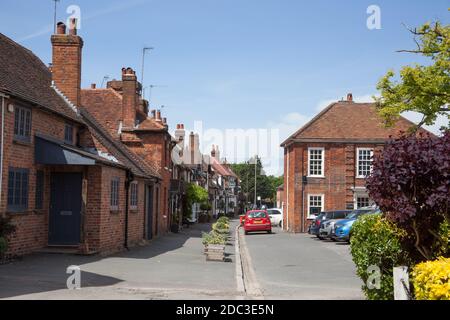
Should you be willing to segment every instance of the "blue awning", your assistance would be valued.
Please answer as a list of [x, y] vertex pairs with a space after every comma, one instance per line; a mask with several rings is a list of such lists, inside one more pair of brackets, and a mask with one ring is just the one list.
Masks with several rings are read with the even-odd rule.
[[94, 155], [90, 156], [87, 152], [70, 147], [58, 142], [43, 138], [44, 137], [35, 136], [35, 160], [36, 164], [53, 165], [96, 165], [96, 160]]

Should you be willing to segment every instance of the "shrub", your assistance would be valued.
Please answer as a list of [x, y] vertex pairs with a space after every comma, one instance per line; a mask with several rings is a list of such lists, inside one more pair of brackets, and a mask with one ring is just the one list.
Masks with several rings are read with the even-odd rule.
[[402, 246], [415, 261], [433, 260], [442, 254], [441, 247], [448, 244], [448, 240], [441, 238], [439, 234], [442, 223], [450, 220], [449, 211], [450, 173], [450, 131], [446, 131], [443, 136], [438, 138], [430, 136], [404, 136], [399, 139], [390, 141], [380, 156], [376, 157], [373, 162], [373, 172], [367, 180], [367, 187], [370, 196], [391, 221], [406, 232], [408, 236], [401, 239]]
[[225, 216], [221, 216], [218, 220], [217, 218], [217, 222], [222, 222], [228, 224], [230, 220], [229, 218]]
[[450, 300], [450, 258], [445, 258], [441, 257], [437, 260], [420, 263], [413, 268], [412, 277], [412, 281], [416, 300]]
[[217, 233], [213, 231], [212, 231], [208, 233], [202, 233], [202, 241], [203, 245], [225, 245], [227, 241], [227, 236], [222, 234]]
[[0, 256], [1, 258], [6, 251], [8, 247], [7, 236], [15, 232], [16, 228], [11, 222], [11, 218], [10, 217], [6, 217], [0, 216]]
[[[351, 248], [352, 257], [357, 269], [357, 275], [362, 279], [363, 283], [362, 289], [368, 299], [373, 300], [389, 300], [394, 298], [393, 285], [393, 267], [403, 265], [409, 265], [409, 259], [402, 249], [400, 244], [400, 240], [405, 234], [393, 224], [379, 214], [371, 214], [363, 216], [354, 223], [352, 227]], [[367, 281], [371, 273], [368, 270], [370, 266], [376, 266], [380, 268], [381, 277], [380, 282], [380, 288], [369, 289], [367, 285]]]
[[228, 234], [230, 230], [229, 225], [230, 224], [223, 222], [219, 222], [219, 221], [215, 223], [212, 226], [213, 231], [219, 233], [224, 234]]

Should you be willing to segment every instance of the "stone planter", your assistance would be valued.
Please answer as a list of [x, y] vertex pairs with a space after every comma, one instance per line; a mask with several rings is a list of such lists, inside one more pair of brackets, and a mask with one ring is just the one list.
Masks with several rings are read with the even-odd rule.
[[224, 261], [225, 257], [225, 245], [206, 245], [205, 248], [206, 260], [209, 261]]

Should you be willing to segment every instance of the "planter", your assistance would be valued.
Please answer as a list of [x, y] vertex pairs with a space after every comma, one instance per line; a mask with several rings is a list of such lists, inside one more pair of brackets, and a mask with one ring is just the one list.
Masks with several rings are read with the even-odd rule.
[[225, 245], [207, 245], [206, 247], [205, 245], [206, 260], [209, 261], [224, 261], [225, 257]]

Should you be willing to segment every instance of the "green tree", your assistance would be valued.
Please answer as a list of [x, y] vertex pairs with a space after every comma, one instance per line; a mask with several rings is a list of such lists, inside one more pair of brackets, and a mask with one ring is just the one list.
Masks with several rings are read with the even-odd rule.
[[[256, 186], [257, 196], [261, 196], [261, 199], [270, 199], [271, 202], [275, 202], [276, 196], [276, 188], [283, 183], [283, 177], [268, 176], [264, 175], [263, 166], [261, 161], [258, 157], [256, 167]], [[231, 164], [231, 168], [237, 175], [241, 181], [241, 188], [246, 197], [247, 201], [253, 203], [254, 199], [255, 183], [255, 165], [254, 158], [246, 162], [237, 164]]]
[[399, 50], [399, 52], [407, 52], [421, 55], [431, 60], [429, 65], [422, 65], [404, 66], [401, 70], [399, 74], [400, 79], [394, 80], [395, 74], [393, 70], [388, 71], [386, 75], [379, 81], [377, 88], [381, 93], [381, 97], [375, 98], [379, 113], [385, 120], [387, 125], [392, 125], [403, 111], [414, 111], [422, 114], [422, 119], [418, 125], [412, 129], [416, 129], [424, 124], [429, 125], [434, 124], [438, 115], [442, 115], [446, 116], [450, 119], [450, 69], [450, 25], [444, 25], [438, 22], [433, 24], [427, 23], [418, 28], [409, 30], [413, 35], [417, 48], [413, 50]]

